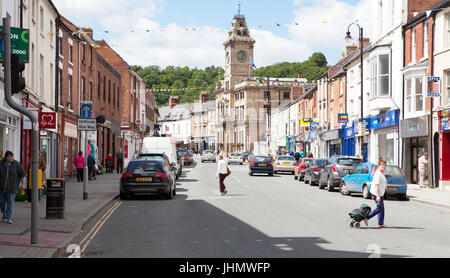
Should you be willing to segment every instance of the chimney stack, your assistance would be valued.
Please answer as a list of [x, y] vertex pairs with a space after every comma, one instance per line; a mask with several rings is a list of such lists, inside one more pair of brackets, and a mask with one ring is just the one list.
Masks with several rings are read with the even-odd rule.
[[346, 56], [348, 56], [358, 49], [358, 48], [355, 44], [351, 44], [353, 45], [346, 46]]
[[[363, 38], [363, 47], [365, 47], [369, 45], [370, 43], [370, 39], [368, 38]], [[360, 47], [360, 42], [358, 42], [358, 50]]]
[[81, 28], [93, 41], [93, 29], [90, 27], [85, 27]]

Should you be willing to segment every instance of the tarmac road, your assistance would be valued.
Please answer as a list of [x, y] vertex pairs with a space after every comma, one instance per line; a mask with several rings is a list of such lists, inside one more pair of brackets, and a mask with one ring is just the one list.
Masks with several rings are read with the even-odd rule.
[[337, 192], [330, 192], [296, 181], [291, 174], [280, 174], [270, 177], [264, 175], [249, 177], [247, 165], [229, 166], [233, 174], [225, 181], [229, 194], [220, 197], [218, 181], [215, 177], [217, 164], [211, 163], [199, 163], [188, 170], [178, 182], [177, 194], [173, 200], [166, 200], [151, 196], [138, 196], [135, 200], [117, 201], [99, 214], [73, 243], [80, 245], [83, 257], [100, 258], [285, 258], [383, 257], [450, 257], [448, 233], [450, 229], [449, 210], [415, 202], [392, 200], [385, 200], [387, 229], [377, 229], [377, 218], [371, 219], [367, 229], [363, 223], [361, 229], [350, 229], [348, 213], [365, 202], [374, 208], [374, 202], [358, 196], [343, 196]]

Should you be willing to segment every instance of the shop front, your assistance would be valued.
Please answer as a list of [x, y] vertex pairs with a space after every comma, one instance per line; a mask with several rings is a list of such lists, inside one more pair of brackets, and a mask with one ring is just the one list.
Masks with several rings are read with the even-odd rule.
[[327, 146], [327, 150], [328, 152], [326, 156], [329, 158], [330, 157], [334, 155], [339, 155], [342, 153], [341, 148], [342, 146], [341, 137], [342, 130], [340, 129], [337, 129], [329, 131], [323, 133], [322, 136], [323, 141], [325, 141]]
[[11, 151], [15, 156], [15, 160], [20, 160], [20, 122], [21, 124], [20, 118], [15, 113], [11, 113], [0, 108], [0, 159], [3, 159], [4, 155], [7, 151]]
[[306, 139], [305, 133], [301, 135], [295, 136], [294, 139], [296, 150], [296, 152], [299, 152], [304, 151], [306, 154], [307, 149], [307, 145], [308, 145], [305, 139]]
[[440, 171], [440, 176], [439, 187], [441, 190], [450, 191], [450, 171], [447, 170], [450, 169], [450, 113], [450, 109], [446, 109], [438, 112], [439, 119], [440, 133], [440, 138], [439, 151], [441, 158], [439, 167]]
[[371, 137], [370, 142], [371, 142], [369, 154], [369, 161], [374, 163], [378, 161], [381, 156], [388, 164], [399, 165], [399, 156], [398, 158], [399, 150], [398, 142], [399, 138], [398, 128], [399, 120], [399, 110], [392, 110], [387, 112], [374, 116], [369, 119], [369, 128], [371, 131]]
[[345, 155], [351, 156], [355, 156], [355, 134], [353, 125], [350, 127], [344, 127], [342, 133], [343, 141], [342, 139], [343, 144], [342, 149], [342, 154]]
[[65, 117], [66, 121], [64, 123], [64, 127], [63, 150], [63, 167], [64, 175], [76, 175], [76, 170], [74, 167], [74, 161], [79, 149], [78, 142], [78, 135], [77, 124], [71, 122], [70, 119]]
[[417, 184], [419, 181], [418, 160], [425, 152], [429, 153], [428, 121], [428, 116], [402, 120], [400, 122], [400, 137], [402, 141], [403, 147], [403, 161], [402, 165], [405, 172], [408, 183], [412, 183]]

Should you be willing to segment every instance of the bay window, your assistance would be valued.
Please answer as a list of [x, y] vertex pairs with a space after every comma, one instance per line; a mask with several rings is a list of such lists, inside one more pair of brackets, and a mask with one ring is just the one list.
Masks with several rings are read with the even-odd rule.
[[375, 57], [370, 60], [370, 66], [371, 70], [370, 81], [371, 94], [372, 98], [380, 97], [389, 96], [390, 92], [390, 59], [389, 54], [382, 54]]
[[405, 85], [406, 92], [405, 107], [406, 113], [423, 112], [424, 110], [424, 94], [423, 77], [413, 77], [405, 80], [406, 84]]

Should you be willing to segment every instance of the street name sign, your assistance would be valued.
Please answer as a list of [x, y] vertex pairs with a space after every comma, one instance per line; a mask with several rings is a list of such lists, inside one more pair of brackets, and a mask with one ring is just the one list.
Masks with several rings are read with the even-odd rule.
[[78, 119], [78, 124], [77, 129], [80, 131], [95, 131], [97, 130], [97, 126], [96, 119]]
[[[10, 36], [11, 40], [11, 54], [15, 54], [25, 61], [25, 63], [29, 63], [29, 29], [25, 29], [15, 28], [11, 27], [11, 32]], [[3, 40], [0, 36], [0, 59], [1, 61], [4, 57]], [[1, 25], [0, 27], [0, 31], [2, 31], [3, 27]]]

